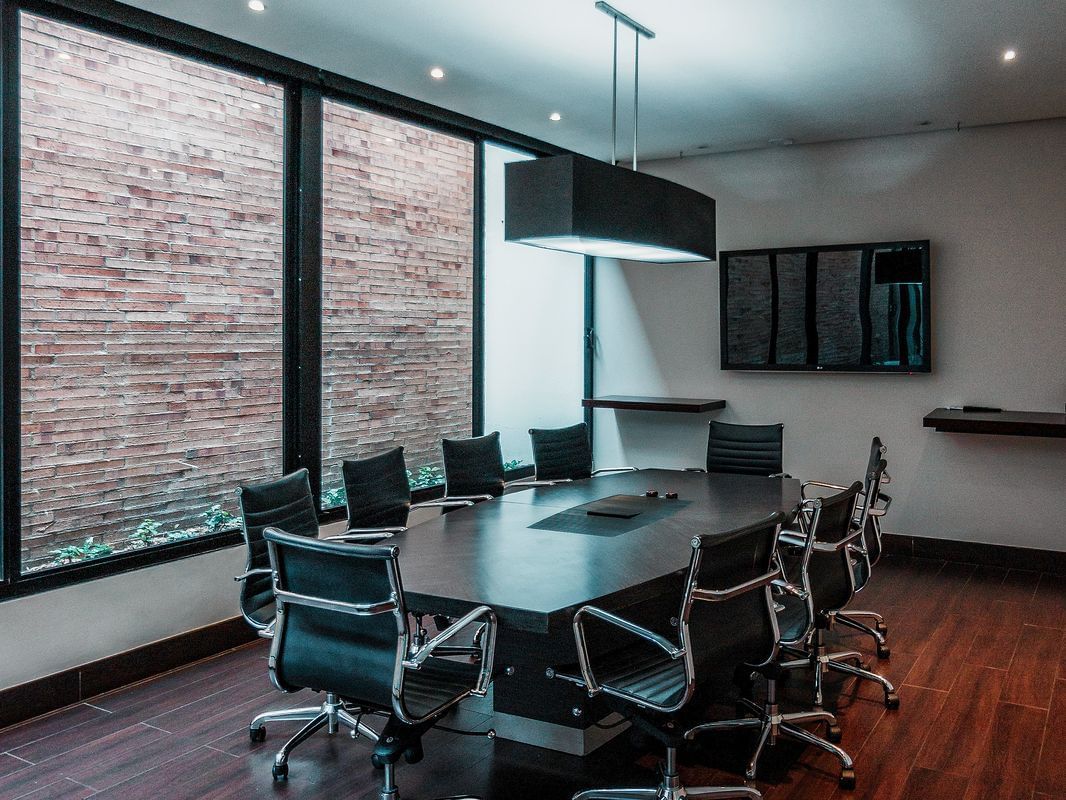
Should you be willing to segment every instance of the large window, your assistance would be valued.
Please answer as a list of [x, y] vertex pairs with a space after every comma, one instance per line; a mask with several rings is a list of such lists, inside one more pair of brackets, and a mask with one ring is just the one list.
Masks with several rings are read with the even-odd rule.
[[27, 572], [233, 528], [234, 487], [243, 481], [274, 477], [281, 470], [283, 90], [277, 85], [25, 13], [21, 15], [21, 571]]
[[472, 429], [473, 341], [474, 144], [466, 140], [329, 100], [323, 111], [322, 438], [323, 508], [343, 504], [340, 460], [369, 456], [395, 445], [403, 445], [414, 488], [440, 483], [440, 438], [470, 436]]
[[305, 465], [320, 488], [325, 520], [344, 502], [339, 463], [403, 444], [414, 490], [441, 491], [440, 439], [500, 429], [508, 468], [531, 464], [526, 428], [567, 424], [581, 419], [583, 259], [503, 242], [503, 165], [532, 155], [487, 140], [523, 138], [411, 99], [390, 112], [387, 97], [356, 82], [129, 8], [49, 6], [10, 0], [0, 34], [4, 88], [17, 73], [18, 91], [0, 94], [3, 206], [0, 210], [0, 351], [0, 600], [234, 544], [240, 539], [235, 489]]

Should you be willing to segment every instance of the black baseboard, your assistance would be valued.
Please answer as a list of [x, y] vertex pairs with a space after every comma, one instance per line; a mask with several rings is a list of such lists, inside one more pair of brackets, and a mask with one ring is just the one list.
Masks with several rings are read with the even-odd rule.
[[1052, 551], [1012, 546], [930, 538], [884, 533], [883, 538], [883, 549], [886, 554], [909, 556], [1013, 569], [1034, 571], [1066, 576], [1066, 551]]
[[256, 639], [258, 635], [239, 617], [235, 617], [57, 673], [0, 691], [0, 728], [82, 701], [99, 694], [172, 670], [190, 663], [225, 651]]

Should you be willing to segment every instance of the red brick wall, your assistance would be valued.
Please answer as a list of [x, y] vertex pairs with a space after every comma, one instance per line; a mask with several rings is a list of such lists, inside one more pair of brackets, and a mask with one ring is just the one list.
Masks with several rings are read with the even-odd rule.
[[147, 516], [165, 523], [164, 529], [200, 524], [200, 513], [219, 502], [236, 514], [233, 489], [240, 482], [277, 474], [281, 465], [282, 88], [25, 14], [22, 23], [22, 461], [23, 569], [50, 563], [52, 548], [91, 536], [123, 547], [130, 532]]
[[338, 487], [341, 459], [371, 455], [395, 444], [404, 444], [409, 469], [439, 463], [439, 438], [470, 436], [472, 363], [473, 143], [336, 103], [324, 103], [323, 216], [323, 488]]
[[[120, 549], [143, 518], [156, 519], [168, 530], [198, 525], [201, 513], [217, 502], [236, 514], [232, 488], [242, 482], [272, 477], [281, 470], [282, 88], [25, 14], [22, 23], [22, 466], [24, 570], [49, 565], [52, 549], [93, 536]], [[324, 463], [329, 487], [338, 461], [403, 442], [413, 468], [436, 461], [439, 437], [469, 435], [471, 416], [473, 144], [327, 101], [324, 156], [323, 405]]]

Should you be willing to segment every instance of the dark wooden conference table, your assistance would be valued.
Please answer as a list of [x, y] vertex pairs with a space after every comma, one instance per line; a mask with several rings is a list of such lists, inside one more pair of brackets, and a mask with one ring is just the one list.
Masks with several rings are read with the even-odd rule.
[[[586, 755], [625, 728], [598, 728], [609, 715], [600, 698], [591, 701], [579, 687], [546, 677], [546, 668], [576, 661], [571, 623], [575, 610], [586, 603], [599, 606], [669, 634], [669, 618], [676, 615], [681, 597], [681, 578], [691, 553], [692, 535], [723, 533], [780, 511], [788, 513], [799, 500], [800, 486], [797, 480], [652, 469], [603, 475], [586, 480], [509, 492], [501, 498], [454, 511], [417, 526], [391, 540], [401, 547], [400, 566], [408, 607], [457, 616], [480, 604], [492, 606], [499, 620], [495, 677], [489, 711], [498, 736], [575, 754]], [[648, 490], [658, 490], [658, 499], [631, 501], [641, 513], [631, 519], [591, 516], [577, 506], [613, 496], [642, 496]], [[592, 641], [592, 652], [609, 648], [610, 641]], [[665, 492], [678, 492], [678, 500], [665, 499]]]

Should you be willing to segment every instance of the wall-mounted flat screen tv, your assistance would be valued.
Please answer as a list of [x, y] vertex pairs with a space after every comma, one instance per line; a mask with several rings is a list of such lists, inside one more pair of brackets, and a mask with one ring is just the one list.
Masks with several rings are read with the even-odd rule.
[[721, 363], [725, 370], [884, 372], [910, 373], [931, 372], [929, 241], [923, 240], [721, 252], [719, 256], [720, 284]]

